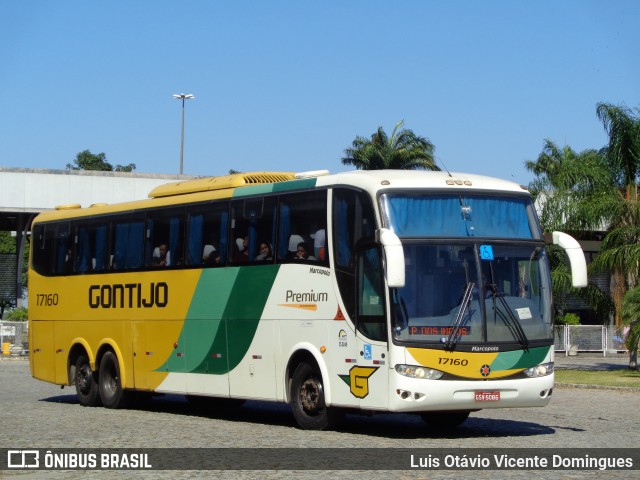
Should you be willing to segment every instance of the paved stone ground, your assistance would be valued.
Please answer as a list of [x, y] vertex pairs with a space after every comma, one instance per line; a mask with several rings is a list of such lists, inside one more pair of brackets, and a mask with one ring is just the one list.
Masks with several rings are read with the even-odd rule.
[[[350, 416], [338, 431], [317, 432], [300, 430], [295, 425], [288, 406], [263, 402], [250, 402], [237, 413], [200, 412], [178, 395], [155, 398], [146, 406], [129, 410], [110, 410], [102, 408], [84, 408], [79, 405], [73, 388], [64, 388], [31, 379], [27, 361], [23, 359], [0, 360], [0, 448], [48, 448], [79, 447], [85, 448], [248, 447], [297, 447], [414, 448], [494, 448], [509, 451], [514, 448], [574, 448], [637, 447], [640, 443], [640, 392], [568, 388], [560, 386], [555, 390], [551, 403], [543, 409], [489, 409], [475, 412], [461, 428], [452, 433], [430, 430], [417, 417], [408, 415]], [[32, 472], [0, 471], [0, 478], [34, 479], [135, 478], [243, 478], [336, 480], [362, 477], [366, 480], [389, 479], [471, 479], [475, 480], [535, 478], [570, 479], [638, 479], [638, 471], [561, 471], [478, 471], [226, 471], [198, 472], [176, 471], [125, 472], [111, 471], [92, 472], [74, 471]], [[575, 357], [556, 356], [557, 368], [611, 369], [627, 367], [628, 355], [609, 357], [580, 354]]]

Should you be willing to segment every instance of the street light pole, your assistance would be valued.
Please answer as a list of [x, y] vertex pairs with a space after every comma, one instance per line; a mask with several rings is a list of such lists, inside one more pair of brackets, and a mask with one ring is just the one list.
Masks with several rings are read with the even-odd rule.
[[196, 98], [191, 94], [174, 94], [173, 97], [175, 99], [182, 99], [182, 115], [181, 138], [180, 161], [180, 168], [179, 172], [181, 176], [183, 173], [183, 163], [184, 141], [184, 122], [185, 100]]

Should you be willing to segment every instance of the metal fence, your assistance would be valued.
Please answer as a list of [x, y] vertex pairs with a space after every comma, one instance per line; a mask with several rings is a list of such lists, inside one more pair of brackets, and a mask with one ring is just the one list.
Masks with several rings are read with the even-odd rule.
[[569, 355], [575, 355], [579, 352], [601, 352], [605, 357], [607, 353], [617, 353], [627, 351], [624, 342], [624, 334], [622, 330], [611, 327], [592, 325], [565, 325], [555, 327], [555, 348], [556, 352], [563, 352]]
[[[575, 355], [579, 352], [599, 352], [604, 356], [608, 353], [619, 353], [627, 351], [624, 345], [624, 332], [613, 327], [585, 325], [567, 325], [554, 327], [555, 335], [555, 352], [563, 352], [567, 355]], [[18, 322], [0, 321], [0, 344], [2, 348], [2, 356], [28, 355], [28, 322]]]
[[2, 349], [1, 354], [3, 356], [20, 356], [28, 354], [28, 322], [20, 322], [0, 321], [0, 345]]

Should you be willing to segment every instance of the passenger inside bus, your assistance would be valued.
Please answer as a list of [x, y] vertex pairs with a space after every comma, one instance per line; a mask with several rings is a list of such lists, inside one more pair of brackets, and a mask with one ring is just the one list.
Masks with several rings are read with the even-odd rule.
[[256, 256], [255, 261], [260, 262], [271, 262], [273, 259], [273, 253], [271, 245], [267, 242], [261, 242], [259, 245], [259, 254]]
[[311, 236], [313, 238], [314, 250], [314, 255], [318, 260], [325, 261], [326, 230], [324, 228], [317, 229]]
[[221, 264], [221, 257], [220, 253], [213, 245], [207, 244], [203, 250], [203, 264], [206, 266], [215, 266]]
[[300, 242], [297, 246], [296, 255], [293, 260], [303, 261], [310, 260], [315, 260], [317, 259], [313, 256], [309, 255], [309, 251], [308, 244], [305, 242]]
[[162, 243], [154, 249], [153, 255], [152, 266], [156, 267], [165, 266], [170, 266], [170, 253], [166, 243]]
[[245, 236], [244, 238], [240, 238], [236, 239], [236, 244], [234, 248], [233, 263], [245, 263], [249, 261], [249, 248], [248, 250], [249, 237]]

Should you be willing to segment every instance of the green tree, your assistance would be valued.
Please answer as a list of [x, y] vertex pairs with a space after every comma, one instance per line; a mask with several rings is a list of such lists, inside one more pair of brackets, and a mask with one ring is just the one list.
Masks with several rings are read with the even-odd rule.
[[352, 147], [345, 149], [342, 161], [343, 165], [352, 165], [361, 170], [399, 169], [410, 170], [414, 169], [435, 170], [440, 170], [436, 165], [434, 159], [434, 146], [428, 139], [416, 135], [413, 131], [402, 128], [405, 122], [401, 121], [395, 127], [390, 137], [385, 132], [381, 126], [370, 138], [357, 136], [352, 143]]
[[640, 206], [638, 196], [638, 184], [640, 177], [640, 110], [633, 111], [624, 106], [616, 106], [605, 103], [598, 103], [596, 111], [598, 117], [602, 122], [609, 137], [609, 145], [602, 150], [614, 179], [614, 183], [607, 196], [603, 196], [600, 203], [601, 209], [594, 211], [601, 216], [601, 221], [609, 227], [598, 256], [593, 263], [595, 268], [611, 271], [613, 283], [613, 300], [616, 307], [616, 325], [620, 326], [622, 321], [621, 312], [622, 302], [627, 290], [635, 288], [638, 284], [640, 270]]
[[637, 285], [640, 260], [640, 210], [638, 206], [637, 185], [640, 166], [640, 119], [627, 107], [598, 103], [596, 112], [609, 136], [609, 145], [599, 150], [588, 150], [576, 153], [568, 147], [560, 149], [549, 140], [545, 140], [545, 147], [536, 162], [526, 162], [525, 166], [537, 176], [529, 186], [534, 194], [545, 196], [541, 222], [545, 231], [557, 230], [574, 231], [603, 231], [605, 235], [599, 255], [589, 266], [591, 272], [610, 272], [612, 277], [612, 298], [615, 309], [616, 326], [621, 324], [621, 305], [625, 292]]
[[10, 310], [5, 316], [5, 320], [9, 321], [18, 322], [26, 322], [28, 319], [28, 309], [25, 307], [18, 307]]
[[623, 299], [621, 311], [623, 324], [628, 327], [628, 331], [625, 336], [625, 344], [630, 354], [629, 369], [638, 369], [637, 356], [640, 339], [640, 286], [627, 291]]
[[136, 169], [136, 165], [132, 163], [126, 166], [120, 165], [114, 166], [107, 162], [105, 153], [93, 154], [89, 150], [85, 150], [77, 154], [73, 164], [69, 163], [66, 165], [66, 169], [73, 170], [111, 171], [124, 172], [131, 172]]

